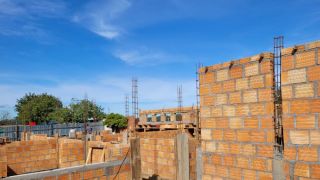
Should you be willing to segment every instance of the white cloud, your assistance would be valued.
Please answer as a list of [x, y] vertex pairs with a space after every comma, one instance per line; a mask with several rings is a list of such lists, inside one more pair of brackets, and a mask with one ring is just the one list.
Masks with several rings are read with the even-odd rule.
[[128, 49], [130, 50], [116, 50], [113, 54], [114, 56], [129, 65], [134, 66], [152, 66], [162, 64], [179, 62], [188, 61], [190, 60], [190, 57], [186, 57], [185, 55], [174, 54], [168, 53], [165, 52], [144, 47], [140, 47], [142, 48], [135, 48], [134, 50]]
[[[94, 99], [97, 103], [103, 106], [105, 110], [109, 107], [113, 111], [123, 113], [124, 105], [124, 96], [126, 94], [131, 96], [131, 77], [100, 76], [108, 78], [97, 78], [91, 82], [61, 82], [54, 85], [42, 85], [26, 84], [0, 84], [0, 94], [1, 104], [5, 104], [8, 107], [13, 107], [17, 99], [22, 97], [26, 93], [30, 92], [39, 93], [43, 93], [45, 92], [57, 96], [64, 102], [68, 104], [72, 98], [82, 99], [86, 93], [90, 99]], [[147, 109], [169, 107], [173, 107], [177, 106], [177, 101], [176, 88], [178, 84], [183, 86], [184, 105], [192, 105], [195, 101], [195, 83], [191, 80], [164, 79], [148, 77], [138, 77], [139, 101], [139, 107], [142, 109]]]
[[82, 25], [98, 35], [108, 39], [113, 39], [119, 36], [124, 31], [114, 23], [120, 15], [130, 7], [131, 3], [127, 0], [101, 0], [99, 1], [95, 1], [87, 4], [84, 9], [80, 11], [73, 17], [73, 21]]
[[46, 30], [44, 30], [38, 22], [39, 19], [44, 18], [58, 18], [63, 17], [66, 10], [66, 5], [63, 1], [59, 0], [52, 1], [48, 0], [30, 0], [26, 1], [22, 0], [0, 0], [0, 35], [9, 36], [25, 36], [37, 39], [38, 40], [48, 40], [48, 34]]

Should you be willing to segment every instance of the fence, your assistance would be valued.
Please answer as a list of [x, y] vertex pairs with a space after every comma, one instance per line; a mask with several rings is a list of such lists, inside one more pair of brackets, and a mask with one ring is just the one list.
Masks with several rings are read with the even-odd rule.
[[[84, 131], [84, 123], [66, 123], [64, 124], [39, 125], [34, 126], [22, 125], [0, 126], [0, 137], [5, 137], [9, 138], [9, 140], [13, 141], [22, 139], [21, 138], [21, 132], [31, 132], [35, 134], [46, 134], [49, 136], [53, 136], [54, 134], [58, 134], [61, 136], [68, 136], [69, 134], [70, 129], [76, 129], [76, 131]], [[102, 123], [103, 122], [93, 122], [91, 123], [87, 123], [87, 130], [92, 132], [97, 131], [102, 131], [104, 127]]]

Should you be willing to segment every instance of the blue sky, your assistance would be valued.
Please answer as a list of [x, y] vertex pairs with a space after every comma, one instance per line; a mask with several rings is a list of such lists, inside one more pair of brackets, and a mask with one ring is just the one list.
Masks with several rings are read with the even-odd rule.
[[320, 0], [265, 1], [243, 0], [92, 0], [0, 0], [0, 111], [10, 111], [14, 117], [13, 107], [17, 99], [28, 92], [40, 93], [45, 92], [58, 96], [66, 105], [73, 98], [81, 99], [86, 94], [107, 110], [123, 113], [125, 94], [131, 95], [131, 79], [134, 75], [139, 81], [139, 93], [140, 109], [146, 109], [172, 107], [177, 105], [176, 87], [181, 84], [183, 88], [183, 105], [191, 105], [195, 103], [195, 66], [199, 62], [205, 65], [210, 65], [259, 53], [263, 51], [272, 51], [273, 37], [279, 35], [284, 35], [286, 46], [320, 39]]

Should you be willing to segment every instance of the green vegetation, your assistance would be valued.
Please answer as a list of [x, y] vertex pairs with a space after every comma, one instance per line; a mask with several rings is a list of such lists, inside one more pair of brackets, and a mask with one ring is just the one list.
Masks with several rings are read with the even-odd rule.
[[105, 125], [112, 128], [113, 131], [118, 131], [120, 129], [126, 128], [127, 126], [127, 118], [124, 116], [120, 114], [115, 113], [111, 113], [107, 115], [106, 114], [106, 119], [104, 121], [104, 125]]
[[16, 105], [15, 106], [17, 113], [18, 111], [18, 116], [17, 118], [24, 123], [28, 121], [34, 121], [38, 123], [43, 122], [48, 122], [50, 119], [50, 113], [52, 113], [58, 109], [62, 108], [62, 102], [57, 98], [51, 95], [49, 95], [45, 93], [38, 95], [37, 95], [33, 93], [28, 93], [30, 94], [27, 94], [23, 97], [19, 99], [18, 100]]
[[47, 123], [50, 121], [55, 121], [60, 123], [71, 122], [83, 122], [84, 119], [102, 120], [106, 115], [103, 111], [103, 108], [88, 100], [83, 100], [75, 102], [72, 102], [69, 106], [63, 107], [62, 102], [56, 97], [45, 93], [37, 95], [33, 93], [28, 93], [23, 97], [17, 100], [17, 104], [15, 106], [16, 110], [18, 114], [17, 118], [21, 123], [25, 123], [33, 121], [37, 122], [37, 124], [42, 123]]

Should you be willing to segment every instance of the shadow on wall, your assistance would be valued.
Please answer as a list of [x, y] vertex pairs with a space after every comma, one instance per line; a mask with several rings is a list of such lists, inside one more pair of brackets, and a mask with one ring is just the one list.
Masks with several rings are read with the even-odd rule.
[[[7, 175], [9, 176], [13, 176], [18, 174], [12, 169], [13, 168], [8, 167], [7, 166], [8, 170], [7, 168]], [[1, 180], [1, 176], [0, 178]]]
[[143, 180], [156, 180], [160, 179], [159, 175], [153, 174], [151, 177], [147, 178], [143, 178]]

